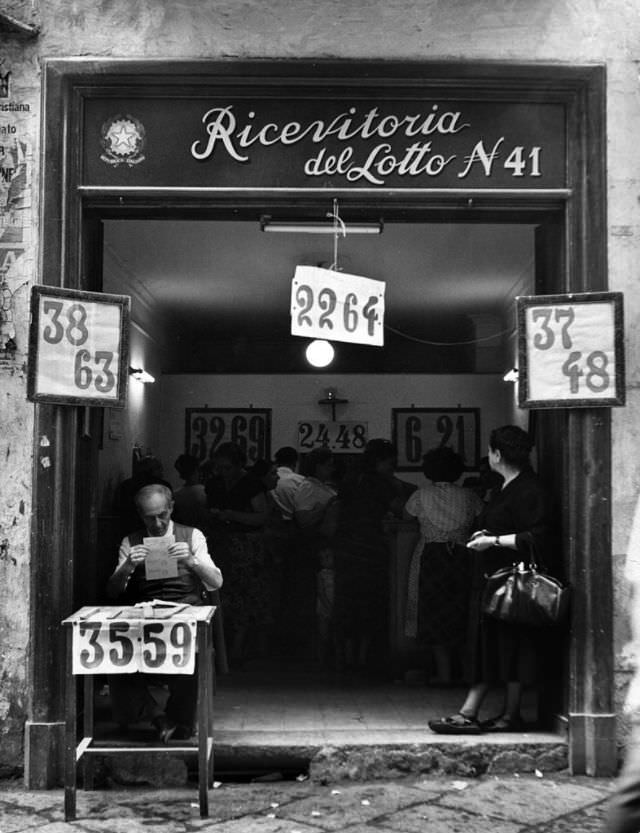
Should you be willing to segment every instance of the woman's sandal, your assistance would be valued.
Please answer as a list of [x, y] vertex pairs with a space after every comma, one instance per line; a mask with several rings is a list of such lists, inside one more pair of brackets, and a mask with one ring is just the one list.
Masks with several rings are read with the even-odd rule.
[[429, 728], [434, 732], [440, 734], [479, 734], [484, 730], [476, 718], [458, 713], [457, 714], [428, 721]]
[[520, 717], [510, 717], [502, 714], [482, 722], [481, 725], [483, 730], [489, 732], [519, 732], [524, 730], [524, 723]]

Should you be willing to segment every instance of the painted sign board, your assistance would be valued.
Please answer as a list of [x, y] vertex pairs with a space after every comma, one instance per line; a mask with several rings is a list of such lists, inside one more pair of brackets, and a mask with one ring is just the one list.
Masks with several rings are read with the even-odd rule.
[[292, 335], [376, 346], [384, 346], [384, 304], [385, 282], [316, 267], [298, 266], [292, 283], [290, 309]]
[[269, 460], [271, 453], [271, 409], [262, 408], [186, 408], [186, 429], [185, 444], [186, 452], [202, 462], [212, 459], [217, 449], [222, 443], [231, 442], [240, 446], [246, 455], [248, 464], [254, 464], [258, 459]]
[[477, 470], [480, 458], [480, 410], [476, 408], [392, 408], [392, 430], [393, 440], [398, 452], [398, 471], [421, 471], [423, 454], [432, 449], [439, 447], [449, 447], [462, 457], [466, 470]]
[[528, 408], [617, 406], [625, 404], [623, 324], [623, 295], [618, 292], [604, 292], [541, 296], [522, 296], [517, 298], [519, 386], [518, 395], [520, 407]]
[[205, 187], [226, 190], [339, 190], [500, 188], [505, 189], [554, 189], [566, 187], [566, 112], [563, 103], [533, 101], [460, 99], [415, 89], [389, 92], [340, 89], [317, 85], [291, 90], [266, 84], [260, 96], [245, 90], [243, 95], [222, 87], [200, 90], [198, 95], [106, 96], [86, 99], [84, 107], [84, 152], [82, 185], [92, 187]]
[[62, 404], [104, 406], [122, 409], [125, 405], [129, 363], [129, 338], [130, 300], [128, 296], [93, 293], [52, 287], [36, 286], [32, 288], [28, 395], [31, 400]]

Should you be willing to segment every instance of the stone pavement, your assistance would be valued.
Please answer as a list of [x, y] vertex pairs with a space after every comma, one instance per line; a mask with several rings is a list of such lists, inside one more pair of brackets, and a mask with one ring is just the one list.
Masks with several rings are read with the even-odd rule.
[[217, 833], [327, 833], [334, 830], [351, 833], [544, 833], [603, 833], [603, 819], [614, 780], [570, 776], [565, 773], [539, 774], [513, 774], [466, 779], [424, 776], [362, 783], [344, 782], [322, 784], [306, 779], [216, 784], [210, 792], [210, 815], [206, 820], [199, 817], [197, 788], [139, 789], [135, 788], [86, 792], [79, 790], [77, 821], [64, 823], [62, 790], [27, 792], [17, 782], [0, 784], [0, 833], [73, 833], [149, 833], [189, 833], [196, 830]]

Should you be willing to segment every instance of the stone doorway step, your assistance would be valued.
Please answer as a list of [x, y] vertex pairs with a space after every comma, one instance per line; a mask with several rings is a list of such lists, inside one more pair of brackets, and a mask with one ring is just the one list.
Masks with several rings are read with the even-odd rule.
[[[426, 772], [472, 777], [490, 772], [545, 772], [563, 770], [567, 765], [567, 734], [538, 731], [468, 736], [445, 736], [433, 734], [426, 724], [430, 718], [455, 713], [464, 698], [465, 688], [442, 689], [371, 679], [339, 677], [314, 673], [287, 673], [263, 671], [235, 672], [218, 679], [214, 724], [216, 768], [221, 770], [308, 771], [312, 779], [326, 782], [346, 779], [362, 780]], [[528, 692], [523, 703], [524, 718], [534, 724], [536, 699]], [[497, 694], [488, 699], [482, 717], [490, 717], [500, 712], [501, 702]]]

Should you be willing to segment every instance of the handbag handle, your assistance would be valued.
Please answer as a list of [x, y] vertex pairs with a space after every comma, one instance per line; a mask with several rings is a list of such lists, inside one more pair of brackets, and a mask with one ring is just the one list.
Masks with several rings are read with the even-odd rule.
[[537, 556], [535, 539], [532, 532], [528, 531], [521, 533], [521, 540], [525, 543], [528, 555], [528, 562], [531, 569], [535, 571], [539, 571], [540, 567]]

